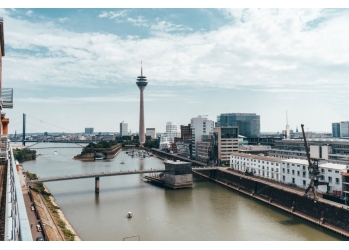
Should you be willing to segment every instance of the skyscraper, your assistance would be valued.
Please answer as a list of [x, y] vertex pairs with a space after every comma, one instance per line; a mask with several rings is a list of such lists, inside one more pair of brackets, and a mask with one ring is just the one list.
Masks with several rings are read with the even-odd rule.
[[143, 74], [142, 67], [142, 63], [141, 66], [141, 76], [139, 76], [137, 77], [137, 81], [136, 83], [140, 90], [140, 105], [139, 132], [139, 142], [140, 144], [144, 144], [145, 142], [145, 134], [144, 115], [144, 101], [143, 94], [144, 90], [148, 83], [146, 78]]
[[217, 127], [232, 127], [237, 126], [239, 129], [239, 134], [243, 136], [250, 137], [257, 137], [260, 133], [260, 116], [255, 114], [256, 113], [229, 113], [227, 114], [222, 114], [217, 117]]
[[332, 136], [335, 137], [340, 137], [340, 123], [332, 123]]
[[85, 134], [90, 135], [92, 135], [94, 132], [94, 128], [85, 128]]
[[129, 135], [128, 134], [128, 124], [123, 122], [121, 122], [120, 125], [120, 137], [125, 136]]

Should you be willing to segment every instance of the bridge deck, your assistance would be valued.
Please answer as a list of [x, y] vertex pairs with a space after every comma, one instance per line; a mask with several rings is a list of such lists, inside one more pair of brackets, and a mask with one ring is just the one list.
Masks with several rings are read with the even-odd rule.
[[[51, 177], [38, 179], [34, 180], [30, 180], [29, 183], [45, 182], [56, 181], [66, 180], [79, 179], [87, 178], [100, 177], [110, 176], [127, 175], [136, 174], [153, 173], [166, 172], [166, 170], [164, 169], [152, 169], [148, 170], [134, 170], [122, 171], [106, 172], [94, 173], [86, 174], [74, 175], [70, 175]], [[198, 167], [196, 168], [192, 168], [192, 170], [214, 170], [218, 168], [213, 167]]]

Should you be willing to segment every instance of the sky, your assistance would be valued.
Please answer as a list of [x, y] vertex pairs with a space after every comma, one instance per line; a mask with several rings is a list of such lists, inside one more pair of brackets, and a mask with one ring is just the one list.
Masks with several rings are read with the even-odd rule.
[[2, 72], [4, 88], [14, 88], [14, 108], [3, 110], [10, 119], [9, 134], [22, 132], [22, 113], [27, 114], [27, 132], [83, 132], [86, 127], [93, 127], [95, 131], [119, 132], [119, 123], [124, 121], [132, 132], [138, 132], [139, 120], [139, 90], [135, 83], [143, 61], [143, 74], [148, 78], [148, 84], [144, 92], [145, 104], [145, 127], [156, 128], [156, 132], [165, 132], [166, 122], [175, 122], [178, 126], [189, 124], [191, 118], [204, 115], [215, 122], [221, 113], [255, 113], [261, 116], [261, 132], [280, 132], [286, 127], [286, 110], [291, 129], [300, 129], [300, 124], [304, 124], [308, 131], [331, 132], [331, 122], [349, 121], [349, 9], [283, 8], [279, 9], [263, 8], [146, 8], [5, 8], [0, 10], [0, 15], [4, 20], [5, 53]]

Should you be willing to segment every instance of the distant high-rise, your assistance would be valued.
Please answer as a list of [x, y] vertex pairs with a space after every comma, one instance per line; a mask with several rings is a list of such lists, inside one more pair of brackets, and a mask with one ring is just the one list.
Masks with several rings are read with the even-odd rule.
[[128, 124], [123, 122], [121, 122], [120, 125], [120, 137], [125, 136], [129, 135], [128, 134]]
[[218, 116], [217, 117], [217, 127], [232, 127], [237, 126], [239, 129], [239, 134], [243, 136], [250, 137], [257, 137], [260, 133], [260, 116], [255, 114], [256, 113], [229, 113], [225, 114], [222, 114]]
[[92, 135], [94, 132], [94, 128], [85, 128], [85, 134]]
[[144, 115], [144, 101], [143, 94], [144, 90], [148, 83], [146, 78], [147, 77], [143, 76], [142, 65], [141, 66], [141, 76], [139, 76], [137, 77], [137, 81], [136, 83], [140, 90], [140, 107], [139, 126], [139, 142], [140, 144], [144, 144], [145, 142], [145, 134]]
[[156, 132], [155, 128], [146, 128], [146, 136], [151, 136], [152, 139], [156, 139]]
[[191, 119], [190, 128], [191, 126], [192, 138], [192, 158], [198, 159], [197, 158], [197, 143], [202, 140], [202, 135], [209, 135], [209, 133], [213, 131], [214, 127], [214, 121], [210, 120], [207, 119], [207, 117], [203, 117], [199, 115], [200, 116]]
[[343, 121], [341, 122], [340, 123], [340, 137], [349, 137], [349, 121]]
[[340, 123], [332, 123], [332, 136], [335, 137], [340, 137]]

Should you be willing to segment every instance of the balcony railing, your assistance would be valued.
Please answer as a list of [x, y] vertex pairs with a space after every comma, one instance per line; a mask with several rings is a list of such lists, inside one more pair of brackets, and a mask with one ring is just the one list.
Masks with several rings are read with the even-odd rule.
[[5, 108], [13, 108], [13, 89], [11, 88], [2, 88], [0, 94], [0, 100], [2, 103], [2, 107]]

